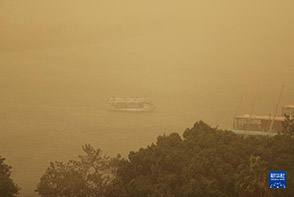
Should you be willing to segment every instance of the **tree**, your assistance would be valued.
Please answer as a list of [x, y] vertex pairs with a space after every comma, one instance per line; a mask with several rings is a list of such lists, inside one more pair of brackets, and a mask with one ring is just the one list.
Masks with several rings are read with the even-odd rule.
[[286, 136], [294, 137], [294, 118], [292, 118], [288, 115], [285, 115], [285, 120], [286, 121], [282, 122], [283, 130], [283, 134], [288, 135]]
[[257, 157], [251, 155], [249, 166], [245, 163], [240, 165], [239, 167], [240, 173], [238, 174], [236, 184], [237, 190], [240, 196], [243, 196], [248, 197], [246, 196], [259, 197], [265, 196], [270, 193], [269, 192], [268, 186], [266, 183], [267, 174], [269, 173], [266, 168], [266, 164], [259, 156], [255, 156]]
[[[260, 136], [251, 136], [244, 138], [229, 131], [225, 131], [214, 128], [200, 121], [195, 123], [193, 127], [185, 130], [182, 137], [177, 133], [172, 133], [168, 135], [158, 136], [156, 143], [129, 153], [128, 159], [103, 157], [100, 149], [95, 149], [89, 145], [83, 147], [85, 154], [76, 161], [72, 160], [66, 163], [58, 162], [52, 163], [42, 177], [37, 190], [41, 196], [46, 197], [61, 196], [80, 197], [78, 196], [93, 197], [182, 197], [207, 196], [223, 197], [244, 196], [294, 196], [294, 187], [290, 186], [294, 184], [294, 160], [294, 139], [285, 135], [277, 135], [272, 137]], [[278, 171], [283, 170], [287, 172], [287, 188], [278, 191], [268, 189], [268, 175], [270, 171]], [[293, 124], [289, 121], [288, 125]]]
[[201, 121], [195, 123], [191, 129], [186, 129], [182, 137], [176, 133], [168, 135], [158, 136], [156, 144], [151, 145], [146, 148], [142, 148], [136, 152], [130, 152], [128, 160], [121, 160], [118, 169], [116, 179], [120, 180], [119, 188], [126, 191], [125, 196], [130, 197], [157, 197], [161, 196], [168, 197], [221, 196], [294, 196], [294, 187], [288, 187], [280, 191], [273, 191], [268, 189], [268, 175], [271, 170], [284, 170], [287, 172], [288, 184], [292, 185], [293, 181], [290, 177], [294, 177], [294, 139], [283, 135], [279, 135], [272, 137], [258, 136], [251, 136], [244, 138], [235, 134], [230, 131], [224, 131], [213, 128]]
[[106, 195], [108, 186], [113, 180], [116, 172], [116, 166], [120, 156], [116, 158], [112, 159], [102, 154], [101, 149], [95, 149], [90, 145], [83, 146], [83, 151], [87, 154], [85, 155], [79, 156], [79, 161], [71, 160], [66, 163], [60, 162], [51, 162], [45, 174], [41, 177], [40, 182], [37, 186], [37, 192], [44, 197], [57, 197], [61, 196], [80, 197], [93, 197], [100, 196], [102, 197]]
[[182, 138], [179, 134], [173, 133], [167, 136], [165, 135], [157, 137], [157, 143], [135, 152], [130, 152], [128, 160], [121, 161], [117, 176], [122, 181], [122, 185], [127, 192], [127, 197], [156, 197], [160, 196], [171, 197], [215, 196], [236, 196], [236, 192], [233, 187], [236, 174], [235, 166], [246, 160], [247, 150], [245, 141], [240, 137], [231, 132], [221, 131], [216, 128], [212, 128], [200, 120], [199, 122], [195, 123], [194, 127], [185, 131]]
[[0, 196], [3, 197], [14, 197], [18, 195], [20, 189], [19, 188], [13, 181], [10, 177], [11, 173], [11, 166], [8, 165], [4, 163], [5, 159], [0, 156]]

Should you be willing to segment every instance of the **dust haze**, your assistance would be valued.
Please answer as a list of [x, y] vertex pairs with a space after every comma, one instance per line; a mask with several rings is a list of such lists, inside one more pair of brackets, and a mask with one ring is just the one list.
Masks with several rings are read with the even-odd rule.
[[[262, 0], [254, 1], [204, 1], [156, 0], [140, 1], [130, 0], [118, 1], [114, 0], [84, 1], [77, 0], [25, 1], [0, 0], [0, 154], [6, 157], [7, 161], [13, 168], [13, 179], [21, 188], [21, 196], [32, 196], [37, 195], [34, 191], [40, 177], [50, 162], [55, 160], [66, 161], [80, 153], [82, 144], [89, 143], [103, 149], [105, 153], [112, 155], [119, 153], [125, 156], [131, 151], [147, 145], [155, 141], [157, 136], [164, 133], [177, 132], [181, 133], [199, 119], [213, 125], [228, 129], [232, 129], [232, 119], [241, 96], [244, 98], [239, 113], [249, 113], [254, 95], [256, 99], [254, 113], [267, 114], [274, 111], [281, 87], [285, 84], [285, 92], [281, 101], [281, 105], [293, 104], [294, 98], [294, 2], [289, 0], [283, 1]], [[153, 112], [140, 114], [113, 112], [107, 110], [105, 99], [112, 96], [139, 96], [148, 97], [157, 108]]]

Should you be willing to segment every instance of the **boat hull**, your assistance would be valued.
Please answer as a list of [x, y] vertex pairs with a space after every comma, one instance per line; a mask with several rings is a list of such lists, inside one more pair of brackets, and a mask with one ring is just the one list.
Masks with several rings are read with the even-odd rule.
[[131, 112], [146, 112], [154, 110], [154, 107], [150, 107], [138, 108], [121, 108], [109, 107], [109, 110], [112, 111], [116, 111]]
[[144, 112], [151, 111], [155, 108], [154, 107], [151, 103], [152, 102], [147, 102], [146, 99], [142, 98], [135, 97], [123, 98], [119, 98], [113, 97], [105, 100], [107, 102], [109, 106], [109, 110], [114, 111], [134, 112]]

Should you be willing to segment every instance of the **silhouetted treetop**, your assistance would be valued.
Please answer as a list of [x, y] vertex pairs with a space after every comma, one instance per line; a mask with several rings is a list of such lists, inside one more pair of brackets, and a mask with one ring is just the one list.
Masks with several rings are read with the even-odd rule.
[[[38, 186], [38, 192], [43, 196], [66, 196], [79, 196], [130, 197], [183, 197], [206, 196], [222, 196], [226, 197], [233, 196], [251, 197], [256, 196], [294, 196], [294, 175], [294, 139], [288, 134], [271, 137], [259, 136], [250, 136], [246, 138], [228, 131], [213, 128], [203, 122], [203, 120], [195, 123], [193, 127], [185, 130], [182, 138], [177, 132], [166, 135], [158, 136], [156, 143], [129, 153], [128, 159], [120, 158], [111, 158], [103, 156], [100, 149], [95, 149], [88, 144], [84, 148], [86, 155], [80, 156], [78, 161], [70, 161], [66, 164], [55, 162], [47, 169]], [[269, 171], [282, 170], [287, 171], [288, 183], [289, 187], [280, 191], [268, 189], [268, 177]], [[292, 131], [292, 121], [286, 120], [285, 129]]]
[[18, 195], [20, 189], [13, 181], [10, 177], [11, 175], [11, 169], [12, 167], [4, 163], [5, 160], [6, 159], [0, 156], [0, 197], [13, 197]]

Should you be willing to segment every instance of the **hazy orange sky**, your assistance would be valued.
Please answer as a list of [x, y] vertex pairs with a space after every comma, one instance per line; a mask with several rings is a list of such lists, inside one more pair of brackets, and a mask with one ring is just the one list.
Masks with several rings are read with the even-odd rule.
[[[198, 1], [154, 0], [142, 1], [128, 0], [124, 1], [106, 0], [94, 0], [82, 1], [78, 0], [46, 1], [31, 0], [23, 1], [0, 0], [0, 53], [5, 54], [16, 52], [31, 51], [30, 55], [17, 53], [6, 56], [2, 56], [0, 69], [5, 77], [11, 78], [19, 76], [19, 74], [28, 72], [27, 77], [34, 83], [33, 74], [43, 80], [48, 70], [45, 65], [52, 64], [61, 71], [57, 75], [77, 72], [76, 76], [82, 72], [92, 73], [94, 78], [98, 77], [96, 73], [110, 69], [110, 76], [125, 78], [130, 86], [140, 80], [137, 76], [144, 75], [146, 84], [157, 80], [156, 86], [160, 89], [160, 78], [164, 79], [169, 76], [186, 77], [195, 73], [194, 79], [188, 82], [175, 83], [167, 79], [167, 85], [161, 87], [167, 89], [179, 86], [179, 89], [187, 89], [193, 83], [197, 86], [203, 86], [214, 91], [228, 89], [222, 93], [239, 96], [243, 90], [248, 94], [256, 94], [267, 95], [266, 91], [273, 91], [278, 92], [282, 85], [286, 84], [286, 92], [290, 93], [287, 103], [292, 99], [294, 64], [294, 4], [293, 0], [277, 1], [272, 0], [222, 1]], [[18, 69], [12, 69], [12, 61], [17, 61]], [[266, 100], [262, 97], [262, 102], [274, 103], [276, 99]], [[227, 79], [226, 84], [216, 82], [221, 78]], [[77, 78], [69, 82], [76, 88]], [[123, 83], [119, 80], [111, 80], [118, 86]], [[234, 92], [232, 88], [241, 88], [241, 92]], [[47, 75], [53, 82], [58, 80], [51, 79], [54, 75]], [[98, 84], [94, 79], [88, 84]], [[25, 70], [21, 72], [19, 61]], [[73, 62], [79, 64], [74, 67]], [[80, 71], [75, 71], [78, 66]], [[88, 77], [85, 82], [92, 78]]]
[[162, 34], [168, 36], [172, 35], [176, 47], [195, 54], [220, 51], [217, 53], [221, 56], [234, 54], [233, 61], [238, 54], [253, 56], [257, 54], [262, 57], [275, 56], [286, 58], [289, 62], [293, 52], [294, 32], [293, 0], [277, 1], [272, 0], [228, 1], [179, 1], [171, 0], [167, 1], [161, 0], [136, 1], [132, 0], [121, 1], [109, 0], [96, 1], [92, 0], [85, 1], [75, 0], [61, 0], [42, 1], [32, 0], [22, 1], [0, 0], [1, 51], [11, 48], [13, 49], [52, 46], [52, 42], [58, 45], [96, 43], [120, 39], [129, 36], [133, 37], [154, 34]]

